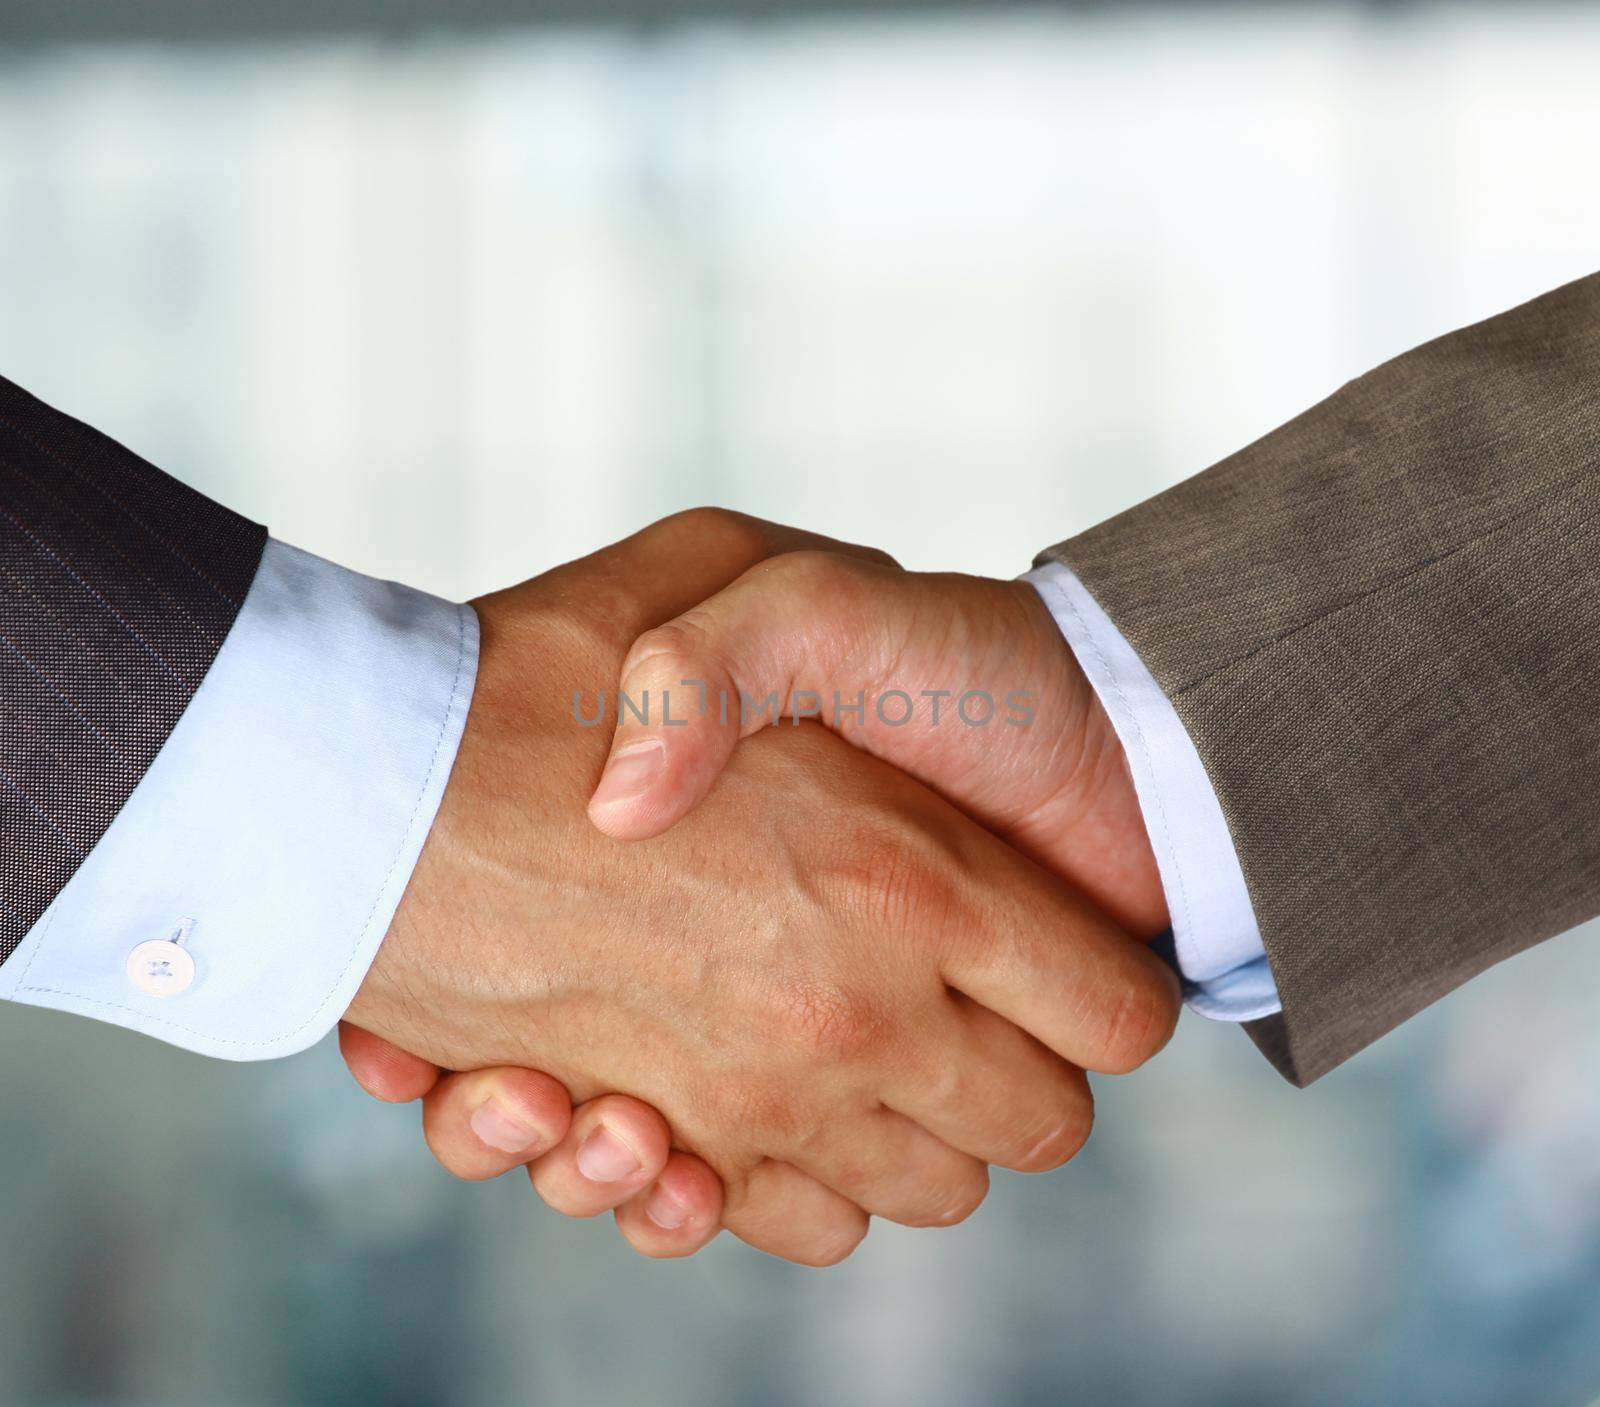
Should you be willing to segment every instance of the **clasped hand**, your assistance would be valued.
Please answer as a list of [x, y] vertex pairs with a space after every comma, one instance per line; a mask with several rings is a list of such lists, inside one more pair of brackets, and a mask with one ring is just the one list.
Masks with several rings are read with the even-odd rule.
[[[625, 1237], [648, 1256], [687, 1255], [725, 1227], [754, 1246], [806, 1264], [832, 1264], [854, 1249], [874, 1214], [913, 1226], [956, 1223], [984, 1199], [988, 1165], [1040, 1172], [1069, 1160], [1088, 1136], [1094, 1107], [1084, 1071], [1128, 1072], [1160, 1050], [1177, 1020], [1176, 980], [1141, 941], [1166, 925], [1160, 886], [1117, 740], [1043, 604], [1027, 584], [905, 573], [883, 555], [717, 510], [673, 516], [614, 546], [475, 603], [483, 630], [479, 676], [463, 742], [438, 815], [399, 911], [340, 1034], [350, 1070], [378, 1098], [422, 1101], [429, 1147], [458, 1176], [484, 1179], [524, 1163], [544, 1200], [571, 1216], [614, 1210]], [[1029, 719], [975, 724], [950, 713], [813, 710], [811, 696], [872, 699], [890, 690], [1027, 698]], [[613, 702], [604, 726], [583, 726], [601, 691]], [[777, 693], [775, 712], [737, 706]], [[618, 686], [635, 708], [617, 723]]]

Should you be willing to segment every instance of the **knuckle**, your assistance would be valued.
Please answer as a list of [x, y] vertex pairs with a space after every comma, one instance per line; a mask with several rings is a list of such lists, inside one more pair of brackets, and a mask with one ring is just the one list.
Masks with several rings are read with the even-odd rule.
[[981, 1163], [970, 1172], [941, 1189], [913, 1219], [906, 1221], [908, 1225], [931, 1228], [953, 1226], [969, 1218], [985, 1202], [989, 1189], [989, 1180], [986, 1168]]
[[934, 1052], [931, 1058], [914, 1071], [929, 1104], [940, 1108], [959, 1118], [966, 1117], [973, 1109], [984, 1084], [968, 1061], [943, 1057], [941, 1052]]
[[768, 527], [759, 520], [725, 508], [706, 505], [683, 510], [668, 516], [655, 525], [654, 531], [667, 533], [697, 548], [742, 556], [757, 555], [766, 549]]
[[834, 605], [853, 592], [859, 577], [857, 560], [841, 554], [818, 549], [804, 549], [781, 554], [771, 559], [764, 570], [777, 580], [783, 591], [826, 606]]
[[850, 1157], [826, 1159], [827, 1164], [826, 1181], [828, 1186], [847, 1200], [870, 1210], [868, 1204], [876, 1200], [874, 1193], [880, 1190], [878, 1174], [864, 1162]]
[[933, 900], [937, 881], [922, 860], [900, 836], [869, 832], [857, 838], [856, 898], [866, 920], [874, 928], [895, 929], [913, 925]]
[[644, 632], [630, 646], [623, 665], [623, 678], [651, 662], [690, 661], [704, 651], [708, 636], [706, 612], [697, 609]]
[[1090, 1137], [1094, 1120], [1093, 1098], [1086, 1096], [1069, 1109], [1061, 1112], [1042, 1132], [1036, 1128], [1030, 1131], [1021, 1142], [1020, 1149], [1011, 1166], [1015, 1171], [1030, 1173], [1046, 1172], [1061, 1167], [1080, 1152]]
[[868, 1233], [869, 1219], [863, 1214], [858, 1217], [841, 1218], [838, 1224], [817, 1235], [808, 1245], [799, 1249], [794, 1258], [798, 1263], [815, 1268], [827, 1268], [841, 1263], [857, 1249]]
[[773, 1026], [785, 1046], [809, 1063], [852, 1064], [868, 1057], [885, 1046], [890, 1023], [882, 1007], [839, 984], [809, 977], [792, 981], [779, 990], [773, 1014]]
[[1149, 979], [1129, 982], [1110, 1002], [1106, 1011], [1100, 1068], [1104, 1073], [1121, 1074], [1135, 1070], [1159, 1053], [1171, 1038], [1178, 1019], [1178, 1000], [1170, 985], [1152, 974]]
[[867, 821], [844, 828], [830, 870], [848, 910], [873, 930], [899, 931], [914, 928], [946, 929], [956, 921], [962, 909], [953, 857], [947, 854], [932, 835], [911, 830], [899, 822]]

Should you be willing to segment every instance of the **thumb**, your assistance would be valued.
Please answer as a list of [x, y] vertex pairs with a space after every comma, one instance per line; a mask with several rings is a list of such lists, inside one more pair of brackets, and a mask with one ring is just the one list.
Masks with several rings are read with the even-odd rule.
[[602, 831], [618, 839], [645, 839], [669, 829], [709, 792], [741, 738], [786, 718], [821, 716], [823, 690], [853, 693], [880, 666], [878, 643], [895, 635], [889, 613], [904, 598], [890, 588], [906, 574], [890, 563], [839, 552], [802, 551], [771, 558], [689, 612], [638, 637], [625, 659], [617, 701], [617, 724], [604, 773], [588, 807], [591, 820]]

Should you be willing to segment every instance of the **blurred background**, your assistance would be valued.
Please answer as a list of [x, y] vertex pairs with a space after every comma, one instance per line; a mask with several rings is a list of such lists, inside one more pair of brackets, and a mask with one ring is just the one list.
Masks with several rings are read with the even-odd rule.
[[[909, 565], [1015, 575], [1038, 549], [1208, 465], [1392, 353], [1592, 270], [1600, 260], [1600, 12], [1575, 5], [745, 6], [342, 0], [131, 0], [92, 6], [10, 0], [0, 21], [0, 370], [302, 547], [454, 596], [507, 584], [680, 507], [715, 502], [884, 546]], [[1282, 1085], [1239, 1032], [1189, 1017], [1169, 1053], [1140, 1075], [1100, 1085], [1099, 1136], [1067, 1171], [1034, 1180], [1002, 1174], [977, 1218], [940, 1234], [879, 1227], [843, 1269], [802, 1272], [725, 1241], [686, 1265], [641, 1262], [605, 1223], [565, 1224], [513, 1177], [469, 1188], [434, 1168], [411, 1110], [379, 1107], [354, 1090], [331, 1045], [269, 1067], [215, 1065], [106, 1027], [21, 1007], [0, 1011], [0, 1402], [28, 1404], [652, 1404], [1421, 1404], [1585, 1404], [1600, 1392], [1600, 955], [1584, 929], [1491, 974], [1304, 1094]]]

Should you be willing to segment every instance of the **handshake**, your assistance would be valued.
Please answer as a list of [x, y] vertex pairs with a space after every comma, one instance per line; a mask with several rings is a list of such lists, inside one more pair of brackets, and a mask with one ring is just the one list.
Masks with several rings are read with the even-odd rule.
[[1089, 1136], [1093, 1104], [1085, 1072], [1126, 1073], [1162, 1049], [1178, 1019], [1178, 982], [1145, 943], [1168, 926], [1164, 894], [1120, 743], [1043, 600], [1029, 583], [905, 572], [885, 555], [713, 509], [670, 517], [621, 543], [478, 602], [482, 650], [474, 703], [441, 807], [394, 921], [340, 1033], [345, 1059], [362, 1087], [383, 1100], [422, 1099], [427, 1142], [450, 1172], [477, 1180], [526, 1164], [539, 1195], [568, 1216], [614, 1210], [623, 1236], [650, 1257], [692, 1254], [725, 1227], [755, 1247], [805, 1264], [833, 1264], [857, 1246], [874, 1215], [917, 1227], [955, 1224], [984, 1200], [989, 1165], [1043, 1172], [1069, 1160]]
[[0, 553], [12, 566], [0, 684], [10, 723], [0, 834], [0, 997], [112, 1021], [212, 1055], [254, 1060], [301, 1050], [344, 1013], [343, 1051], [360, 1084], [385, 1100], [423, 1099], [428, 1142], [449, 1170], [479, 1179], [525, 1164], [545, 1201], [573, 1216], [614, 1209], [626, 1238], [647, 1255], [689, 1254], [724, 1227], [759, 1248], [817, 1265], [846, 1256], [876, 1214], [916, 1226], [954, 1223], [983, 1200], [989, 1165], [1044, 1171], [1072, 1157], [1092, 1123], [1086, 1072], [1127, 1072], [1162, 1049], [1178, 1013], [1178, 981], [1146, 944], [1166, 930], [1200, 1012], [1237, 1022], [1290, 1081], [1307, 1085], [1486, 968], [1600, 913], [1600, 820], [1590, 764], [1600, 753], [1595, 441], [1600, 415], [1600, 274], [1401, 355], [1210, 469], [1051, 550], [1054, 566], [1018, 582], [904, 573], [884, 555], [715, 510], [676, 515], [602, 552], [477, 602], [477, 685], [469, 691], [473, 619], [462, 608], [310, 558], [0, 379]]

